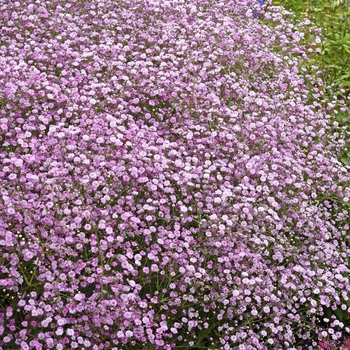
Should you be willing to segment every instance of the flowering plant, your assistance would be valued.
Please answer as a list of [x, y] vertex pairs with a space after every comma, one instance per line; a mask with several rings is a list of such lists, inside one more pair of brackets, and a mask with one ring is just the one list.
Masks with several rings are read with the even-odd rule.
[[[346, 208], [350, 195], [349, 169], [336, 159], [345, 140], [330, 116], [336, 102], [324, 98], [319, 77], [303, 74], [301, 65], [307, 58], [306, 49], [298, 43], [303, 34], [284, 19], [284, 12], [272, 7], [263, 17], [274, 25], [267, 26], [253, 16], [246, 2], [202, 0], [144, 0], [116, 1], [3, 0], [1, 4], [0, 61], [0, 188], [0, 346], [27, 349], [249, 349], [298, 347], [318, 325], [326, 307], [348, 309], [349, 279], [348, 212]], [[327, 331], [335, 339], [341, 337], [342, 324], [333, 322]]]
[[349, 350], [350, 348], [350, 339], [348, 338], [345, 339], [345, 340], [341, 342], [341, 346], [338, 341], [338, 344], [334, 341], [331, 340], [321, 341], [318, 342], [319, 349], [332, 350], [338, 350], [336, 349], [345, 350]]

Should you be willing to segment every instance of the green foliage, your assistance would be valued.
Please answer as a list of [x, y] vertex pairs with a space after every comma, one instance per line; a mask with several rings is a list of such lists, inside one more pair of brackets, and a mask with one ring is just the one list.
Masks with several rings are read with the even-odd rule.
[[[350, 134], [350, 111], [339, 108], [339, 103], [334, 100], [334, 95], [339, 100], [345, 100], [347, 106], [350, 108], [350, 0], [273, 0], [271, 5], [283, 7], [295, 15], [294, 21], [298, 25], [302, 22], [304, 34], [303, 44], [311, 49], [308, 51], [309, 61], [305, 68], [309, 74], [313, 75], [314, 67], [318, 67], [322, 73], [323, 89], [324, 96], [328, 96], [330, 101], [333, 106], [331, 114], [334, 122], [337, 122], [339, 127], [336, 133], [345, 135], [345, 140]], [[339, 158], [345, 166], [350, 164], [350, 143], [344, 144], [344, 146]], [[310, 24], [305, 27], [305, 20], [309, 20]], [[317, 27], [319, 30], [319, 36], [317, 33]]]
[[312, 58], [315, 64], [325, 70], [325, 80], [327, 84], [335, 87], [340, 86], [344, 87], [348, 96], [350, 92], [350, 0], [310, 0], [306, 1], [302, 0], [275, 0], [272, 5], [281, 5], [296, 15], [297, 19], [308, 18], [311, 22], [322, 30], [320, 52]]

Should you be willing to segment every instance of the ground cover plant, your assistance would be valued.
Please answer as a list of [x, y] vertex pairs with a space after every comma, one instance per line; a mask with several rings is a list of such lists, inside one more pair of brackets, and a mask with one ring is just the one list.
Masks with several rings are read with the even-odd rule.
[[0, 346], [5, 349], [312, 349], [323, 339], [339, 340], [350, 328], [327, 311], [349, 310], [349, 220], [347, 207], [350, 195], [349, 167], [337, 160], [345, 143], [341, 126], [331, 120], [336, 106], [342, 103], [322, 92], [321, 70], [309, 75], [303, 65], [315, 42], [306, 47], [300, 44], [303, 24], [296, 26], [289, 22], [280, 8], [270, 7], [259, 18], [260, 4], [231, 1], [95, 1], [6, 1], [1, 1], [0, 64], [0, 287]]
[[323, 81], [334, 88], [337, 87], [342, 87], [346, 90], [345, 94], [349, 96], [350, 82], [350, 0], [326, 0], [318, 1], [312, 0], [304, 1], [298, 0], [294, 1], [286, 0], [275, 0], [271, 3], [275, 5], [280, 5], [291, 11], [297, 19], [307, 19], [321, 29], [321, 34], [320, 51], [313, 55], [312, 60], [324, 69]]
[[[304, 24], [306, 20], [311, 26], [316, 26], [320, 36], [318, 43], [318, 47], [309, 54], [308, 66], [312, 69], [315, 64], [322, 70], [322, 78], [324, 85], [322, 90], [325, 95], [332, 95], [336, 94], [341, 104], [345, 103], [350, 106], [349, 93], [350, 62], [349, 57], [350, 37], [349, 4], [348, 0], [299, 1], [294, 1], [284, 0], [280, 1], [274, 0], [271, 5], [281, 5], [291, 11], [290, 16], [296, 25], [300, 20]], [[350, 115], [347, 110], [339, 110], [335, 106], [335, 113], [331, 116], [333, 121], [337, 122], [344, 127], [344, 131], [345, 139], [349, 139], [350, 121]], [[350, 314], [346, 311], [336, 310], [336, 312], [329, 309], [325, 311], [329, 316], [332, 315], [342, 322], [344, 321], [349, 322], [349, 318]], [[350, 164], [350, 145], [348, 141], [342, 149], [340, 159], [344, 164]], [[304, 32], [303, 42], [315, 41], [313, 29], [312, 33], [308, 30]], [[334, 342], [330, 341], [326, 343], [320, 343], [321, 348], [327, 349], [340, 348]], [[347, 339], [347, 345], [343, 345], [341, 349], [350, 347], [350, 343]], [[350, 211], [350, 207], [346, 210]]]
[[[349, 0], [326, 0], [318, 1], [310, 0], [306, 1], [298, 0], [294, 1], [286, 0], [273, 0], [272, 5], [280, 5], [289, 10], [294, 18], [295, 22], [307, 20], [313, 26], [317, 26], [320, 34], [320, 40], [318, 44], [318, 48], [308, 55], [310, 59], [309, 64], [318, 66], [322, 71], [322, 79], [324, 83], [323, 89], [326, 94], [335, 92], [340, 100], [345, 98], [347, 105], [350, 105], [349, 94], [350, 96], [350, 5]], [[340, 112], [332, 116], [335, 120], [349, 129], [350, 125], [350, 118], [347, 112]], [[348, 144], [344, 149], [341, 157], [343, 162], [350, 163], [350, 149]], [[306, 30], [303, 40], [310, 41], [315, 40]]]

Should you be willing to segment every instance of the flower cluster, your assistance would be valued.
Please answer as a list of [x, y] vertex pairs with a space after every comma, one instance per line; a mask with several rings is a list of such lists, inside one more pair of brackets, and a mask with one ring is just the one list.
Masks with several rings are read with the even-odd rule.
[[319, 341], [318, 344], [319, 349], [332, 350], [339, 350], [337, 349], [344, 350], [349, 350], [350, 348], [350, 338], [345, 338], [340, 344], [334, 341]]
[[[349, 170], [336, 159], [344, 139], [330, 135], [332, 109], [337, 101], [327, 101], [322, 92], [322, 81], [299, 73], [306, 56], [306, 49], [298, 43], [303, 36], [276, 7], [266, 11], [264, 19], [274, 24], [268, 27], [254, 16], [247, 2], [204, 0], [132, 0], [128, 1], [100, 0], [2, 0], [0, 6], [0, 163], [0, 347], [12, 346], [24, 349], [170, 349], [187, 346], [192, 349], [270, 349], [298, 347], [324, 320], [324, 308], [348, 310], [350, 286], [348, 276], [348, 213], [342, 206], [350, 197]], [[325, 332], [336, 341], [346, 325], [330, 320]]]

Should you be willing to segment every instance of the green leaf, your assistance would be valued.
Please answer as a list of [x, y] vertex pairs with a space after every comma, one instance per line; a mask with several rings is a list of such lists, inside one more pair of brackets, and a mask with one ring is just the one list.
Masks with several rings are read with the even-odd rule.
[[335, 315], [337, 316], [338, 320], [342, 322], [344, 318], [345, 316], [346, 318], [347, 313], [348, 312], [341, 309], [342, 308], [337, 308], [335, 311]]
[[326, 318], [331, 318], [332, 314], [332, 309], [330, 308], [326, 308], [324, 313], [325, 313]]
[[349, 73], [343, 74], [341, 77], [341, 79], [345, 80], [346, 79], [350, 77], [350, 71]]

